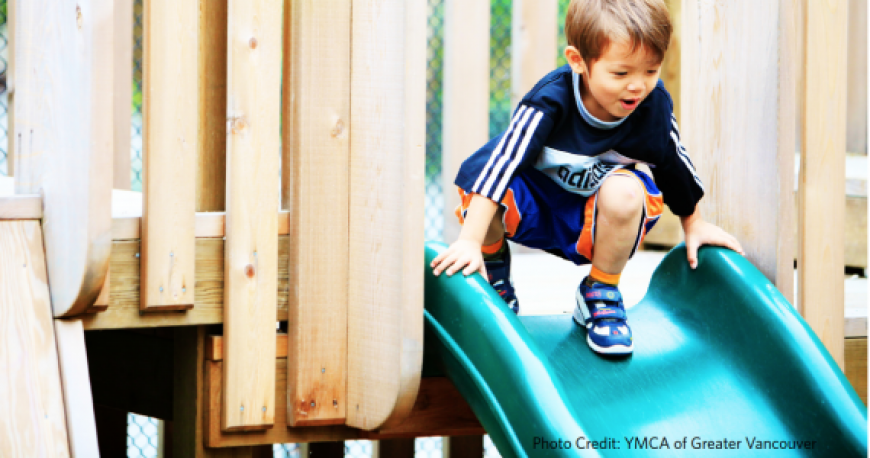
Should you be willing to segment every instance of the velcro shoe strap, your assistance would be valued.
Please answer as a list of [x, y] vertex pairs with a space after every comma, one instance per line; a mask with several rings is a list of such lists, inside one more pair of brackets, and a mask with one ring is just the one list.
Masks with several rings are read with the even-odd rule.
[[592, 310], [592, 320], [605, 319], [609, 319], [626, 320], [627, 316], [623, 308], [617, 307], [597, 307]]
[[611, 302], [618, 303], [622, 302], [622, 297], [619, 291], [615, 288], [595, 288], [589, 290], [584, 294], [584, 298], [587, 303], [598, 302]]

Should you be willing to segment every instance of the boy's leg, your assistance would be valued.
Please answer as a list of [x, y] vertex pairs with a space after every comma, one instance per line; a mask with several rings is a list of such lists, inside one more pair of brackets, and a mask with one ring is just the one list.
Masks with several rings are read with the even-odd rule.
[[619, 277], [635, 247], [643, 215], [645, 192], [638, 180], [628, 174], [613, 174], [605, 180], [598, 192], [596, 227], [594, 240], [591, 278], [602, 283], [618, 284]]

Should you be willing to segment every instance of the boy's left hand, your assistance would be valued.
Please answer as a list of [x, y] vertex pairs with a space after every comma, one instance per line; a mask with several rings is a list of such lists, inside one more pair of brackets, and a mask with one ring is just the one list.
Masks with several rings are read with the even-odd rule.
[[697, 268], [697, 253], [700, 246], [705, 245], [712, 245], [725, 247], [730, 249], [745, 256], [745, 253], [737, 239], [733, 236], [717, 226], [698, 217], [684, 222], [683, 226], [685, 234], [688, 261], [692, 269]]

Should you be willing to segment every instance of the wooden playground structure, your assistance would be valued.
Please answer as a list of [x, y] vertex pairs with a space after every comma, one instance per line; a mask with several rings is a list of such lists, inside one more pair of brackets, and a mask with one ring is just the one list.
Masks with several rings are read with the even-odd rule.
[[[131, 0], [10, 0], [9, 178], [0, 178], [0, 456], [113, 456], [109, 450], [125, 450], [126, 411], [152, 416], [172, 425], [164, 457], [271, 457], [271, 443], [319, 443], [326, 456], [344, 456], [334, 445], [348, 439], [378, 439], [377, 457], [413, 457], [413, 437], [443, 436], [451, 457], [481, 456], [483, 430], [471, 409], [446, 377], [423, 377], [423, 244], [426, 47], [426, 2], [419, 0], [144, 0], [143, 193], [130, 192]], [[698, 0], [682, 0], [681, 88], [683, 137], [707, 187], [704, 217], [740, 237], [750, 259], [799, 309], [842, 368], [846, 365], [843, 313], [846, 1], [721, 2], [713, 7]], [[485, 141], [488, 123], [489, 2], [445, 1], [444, 177], [449, 181], [463, 158]], [[555, 0], [543, 1], [552, 11], [514, 0], [514, 95], [520, 94], [555, 65], [535, 50], [555, 48]], [[794, 200], [795, 113], [802, 119], [797, 216]], [[855, 360], [866, 359], [866, 317]], [[792, 297], [794, 259], [798, 259], [798, 298]], [[866, 397], [866, 372], [859, 393]]]

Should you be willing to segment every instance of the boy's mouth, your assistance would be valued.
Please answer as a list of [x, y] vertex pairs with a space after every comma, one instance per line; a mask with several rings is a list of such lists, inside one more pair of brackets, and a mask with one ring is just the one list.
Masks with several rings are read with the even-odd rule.
[[632, 98], [630, 99], [621, 99], [620, 101], [621, 105], [624, 110], [630, 111], [636, 108], [640, 100], [639, 98]]

